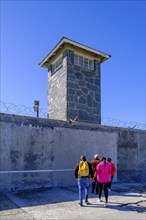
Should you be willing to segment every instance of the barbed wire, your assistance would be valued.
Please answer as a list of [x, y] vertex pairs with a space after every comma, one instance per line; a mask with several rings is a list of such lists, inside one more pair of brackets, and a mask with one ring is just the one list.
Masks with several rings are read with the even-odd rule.
[[[16, 104], [6, 102], [0, 101], [0, 111], [1, 113], [14, 114], [23, 116], [27, 116], [36, 117], [36, 112], [34, 111], [34, 107], [27, 107], [23, 105], [14, 105]], [[47, 118], [47, 113], [44, 109], [40, 108], [39, 111], [39, 117], [42, 118]]]
[[146, 124], [144, 124], [137, 122], [125, 122], [118, 119], [110, 118], [106, 117], [102, 117], [101, 120], [101, 124], [104, 125], [112, 126], [117, 127], [121, 127], [125, 128], [134, 129], [146, 130]]
[[[34, 107], [27, 107], [23, 105], [15, 105], [15, 104], [2, 101], [0, 101], [0, 112], [3, 113], [10, 114], [14, 114], [18, 115], [25, 116], [37, 117], [35, 110], [34, 112]], [[101, 117], [101, 125], [109, 126], [120, 127], [134, 129], [146, 130], [146, 124], [144, 124], [137, 122], [125, 122], [118, 119], [107, 117]], [[42, 108], [40, 108], [39, 111], [39, 118], [46, 118], [48, 117], [48, 113]]]

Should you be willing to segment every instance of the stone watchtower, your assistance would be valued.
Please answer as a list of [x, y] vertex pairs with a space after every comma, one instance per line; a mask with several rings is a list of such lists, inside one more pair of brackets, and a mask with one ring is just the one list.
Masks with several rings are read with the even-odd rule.
[[48, 96], [48, 115], [49, 119], [61, 120], [66, 121], [77, 117], [78, 121], [94, 123], [101, 124], [101, 103], [100, 80], [100, 64], [109, 58], [111, 56], [106, 54], [64, 37], [60, 41], [44, 59], [39, 65], [48, 69], [48, 89], [49, 87]]

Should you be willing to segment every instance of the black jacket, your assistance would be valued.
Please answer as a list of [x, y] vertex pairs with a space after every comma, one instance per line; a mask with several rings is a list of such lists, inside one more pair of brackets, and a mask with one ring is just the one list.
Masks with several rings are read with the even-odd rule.
[[[91, 177], [92, 178], [93, 178], [93, 174], [92, 165], [87, 161], [89, 168], [89, 174]], [[74, 174], [76, 179], [78, 178], [78, 177], [79, 163], [78, 163], [75, 168]]]

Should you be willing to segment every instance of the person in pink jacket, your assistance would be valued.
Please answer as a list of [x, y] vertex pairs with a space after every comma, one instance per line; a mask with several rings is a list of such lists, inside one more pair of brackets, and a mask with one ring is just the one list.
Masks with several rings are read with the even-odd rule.
[[97, 179], [99, 184], [99, 197], [98, 201], [100, 202], [101, 201], [102, 189], [103, 188], [104, 190], [105, 202], [104, 206], [106, 207], [108, 204], [108, 187], [111, 180], [111, 167], [107, 161], [106, 163], [106, 159], [104, 156], [101, 160], [101, 162], [97, 165], [96, 170]]

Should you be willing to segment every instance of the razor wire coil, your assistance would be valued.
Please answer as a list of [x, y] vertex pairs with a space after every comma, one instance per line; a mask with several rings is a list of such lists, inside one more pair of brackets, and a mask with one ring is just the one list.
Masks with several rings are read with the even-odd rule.
[[[23, 116], [27, 116], [36, 117], [36, 112], [34, 111], [34, 107], [27, 107], [23, 105], [17, 105], [12, 103], [1, 101], [0, 102], [0, 113], [10, 114], [14, 114]], [[146, 130], [146, 124], [144, 124], [137, 122], [125, 122], [118, 119], [107, 117], [101, 117], [101, 125], [110, 126], [119, 127], [135, 129]], [[39, 118], [48, 118], [48, 114], [43, 108], [39, 108]]]

